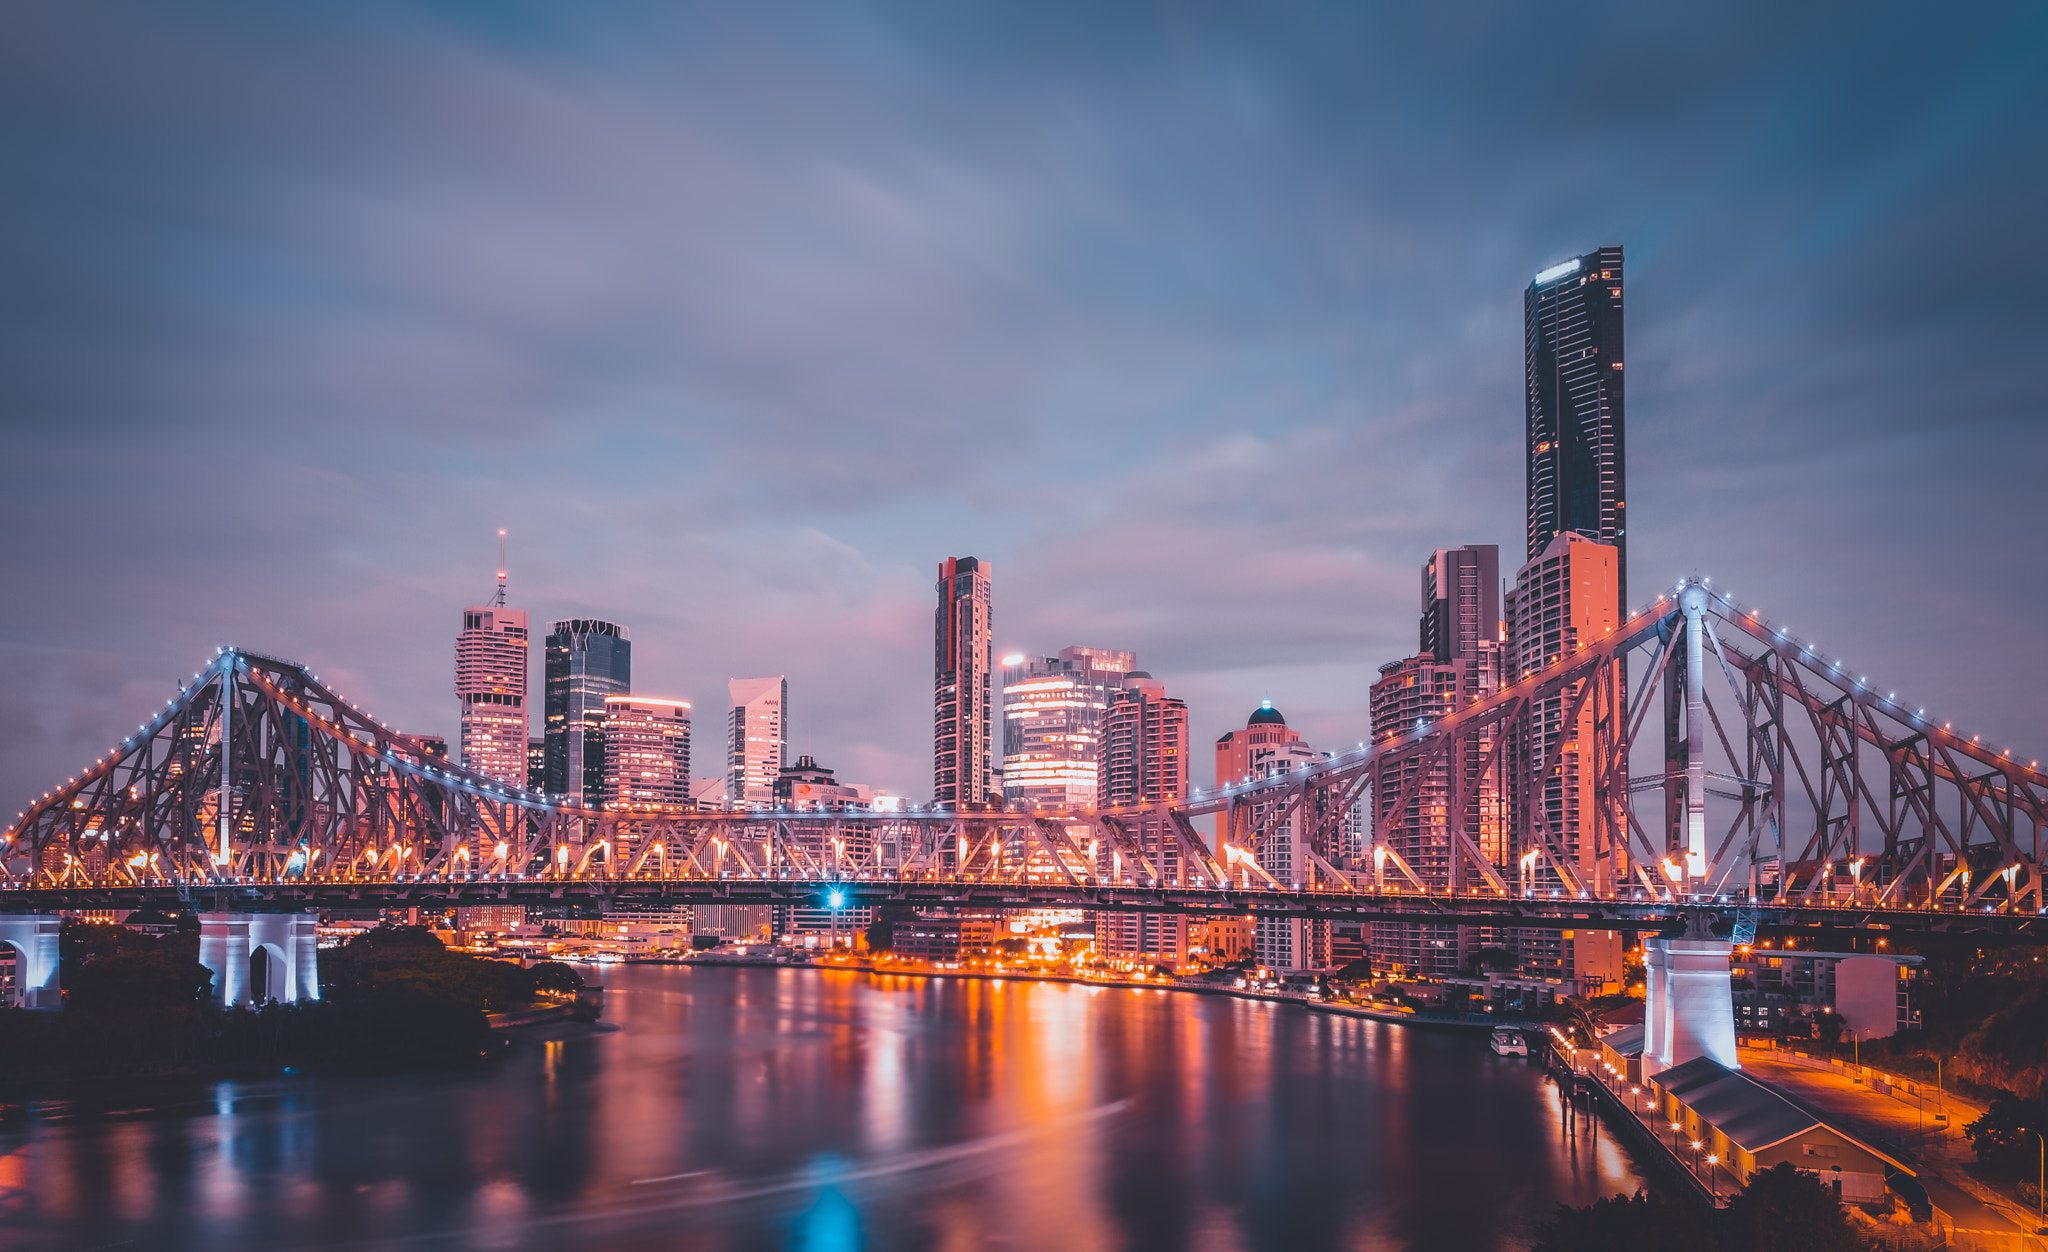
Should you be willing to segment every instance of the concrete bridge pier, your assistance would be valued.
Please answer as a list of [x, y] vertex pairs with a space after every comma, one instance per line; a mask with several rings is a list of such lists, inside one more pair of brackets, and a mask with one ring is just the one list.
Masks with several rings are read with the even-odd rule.
[[200, 961], [213, 975], [212, 989], [215, 1002], [231, 1006], [242, 1003], [311, 1001], [320, 998], [317, 966], [316, 915], [309, 913], [273, 914], [201, 913]]
[[1740, 1069], [1735, 1037], [1730, 974], [1731, 941], [1711, 935], [1703, 913], [1693, 917], [1683, 937], [1653, 937], [1645, 940], [1646, 986], [1644, 1065], [1646, 1076], [1705, 1055], [1730, 1070]]
[[13, 949], [15, 960], [15, 980], [9, 1006], [33, 1009], [54, 1010], [61, 1008], [59, 977], [59, 936], [62, 919], [54, 914], [0, 915], [0, 943]]

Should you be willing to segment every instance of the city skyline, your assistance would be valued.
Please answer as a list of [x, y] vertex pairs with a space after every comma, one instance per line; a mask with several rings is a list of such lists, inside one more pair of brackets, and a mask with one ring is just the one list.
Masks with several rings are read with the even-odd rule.
[[[459, 737], [447, 692], [448, 615], [489, 595], [495, 528], [509, 529], [516, 601], [534, 623], [617, 616], [652, 641], [639, 684], [703, 701], [728, 674], [787, 672], [806, 695], [793, 749], [903, 796], [925, 796], [930, 562], [970, 551], [1003, 569], [996, 649], [1041, 654], [1078, 639], [1138, 651], [1190, 706], [1193, 736], [1213, 738], [1270, 698], [1317, 744], [1360, 739], [1376, 668], [1411, 646], [1416, 562], [1447, 544], [1519, 545], [1522, 291], [1539, 272], [1604, 242], [1629, 249], [1634, 599], [1699, 571], [1998, 744], [2039, 752], [2048, 713], [2001, 695], [2043, 684], [2041, 554], [1989, 541], [2028, 533], [2044, 441], [2034, 276], [2048, 266], [2023, 218], [2042, 176], [2022, 161], [2047, 76], [2037, 20], [1983, 12], [1933, 30], [1881, 19], [1840, 35], [1815, 17], [1752, 49], [1735, 25], [1589, 36], [1620, 80], [1572, 85], [1530, 116], [1522, 48], [1539, 33], [1513, 14], [1456, 54], [1408, 29], [1413, 65], [1382, 59], [1369, 17], [1247, 32], [1196, 22], [1186, 52], [1137, 55], [1156, 31], [1111, 26], [1090, 60], [1026, 23], [995, 47], [968, 30], [908, 34], [874, 17], [903, 96], [875, 89], [876, 51], [816, 40], [790, 51], [810, 86], [777, 121], [712, 106], [761, 91], [718, 71], [654, 77], [634, 58], [589, 51], [612, 85], [593, 93], [586, 62], [450, 17], [424, 53], [333, 37], [337, 18], [303, 15], [260, 33], [162, 13], [114, 30], [36, 26], [11, 99], [51, 122], [25, 154], [8, 252], [26, 279], [8, 290], [9, 426], [21, 479], [0, 527], [15, 596], [0, 641], [0, 787], [25, 798], [99, 751], [222, 642], [299, 657], [410, 732]], [[542, 187], [493, 134], [421, 106], [447, 72], [529, 134], [576, 136], [545, 156], [579, 175]], [[334, 84], [370, 72], [393, 101], [326, 130]], [[594, 128], [671, 158], [614, 170], [576, 154]], [[305, 71], [260, 110], [237, 108], [259, 68], [286, 54]], [[392, 217], [373, 206], [417, 194], [523, 212]], [[1002, 68], [1067, 69], [1067, 114]], [[112, 77], [128, 52], [173, 40], [202, 54]], [[613, 31], [687, 59], [672, 26], [624, 17]], [[844, 261], [797, 278], [775, 264], [793, 238]], [[1104, 148], [1086, 157], [1059, 142], [1063, 125], [1096, 126]], [[1243, 92], [1213, 94], [1193, 57], [1230, 67]], [[1269, 176], [1225, 181], [1204, 155], [1215, 148]], [[274, 524], [317, 495], [323, 526]], [[1313, 45], [1362, 61], [1365, 74], [1300, 54]], [[370, 198], [331, 195], [324, 160]], [[221, 484], [203, 510], [179, 494], [195, 480]], [[1998, 666], [1956, 640], [2003, 639]], [[729, 38], [767, 37], [733, 16]]]

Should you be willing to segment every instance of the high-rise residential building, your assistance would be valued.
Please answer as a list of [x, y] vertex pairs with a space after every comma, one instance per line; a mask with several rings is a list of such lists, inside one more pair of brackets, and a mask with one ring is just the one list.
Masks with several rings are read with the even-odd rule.
[[[1164, 683], [1141, 671], [1128, 672], [1112, 694], [1104, 723], [1102, 803], [1115, 808], [1185, 800], [1190, 789], [1188, 711], [1184, 701], [1166, 695]], [[1184, 915], [1104, 913], [1097, 915], [1097, 946], [1109, 956], [1175, 966], [1186, 959], [1188, 930]], [[1189, 873], [1171, 817], [1157, 812], [1128, 817], [1121, 823], [1132, 832], [1152, 875], [1165, 884], [1181, 884]], [[1143, 867], [1108, 865], [1112, 853], [1103, 849], [1101, 870], [1135, 877], [1144, 873]]]
[[[1238, 827], [1218, 829], [1218, 857], [1224, 844], [1251, 851], [1260, 868], [1282, 886], [1305, 885], [1314, 880], [1318, 869], [1311, 847], [1310, 815], [1290, 812], [1288, 798], [1278, 797], [1233, 810]], [[1329, 760], [1329, 754], [1313, 749], [1268, 700], [1250, 714], [1245, 727], [1220, 737], [1215, 743], [1216, 785], [1220, 788], [1288, 773]], [[1253, 927], [1258, 964], [1270, 970], [1296, 973], [1330, 968], [1330, 926], [1326, 921], [1262, 918]], [[1358, 839], [1363, 829], [1355, 811], [1338, 820], [1335, 832], [1340, 842]], [[1227, 812], [1222, 821], [1234, 820]]]
[[940, 565], [935, 623], [934, 718], [934, 801], [964, 806], [986, 806], [995, 796], [992, 689], [994, 661], [992, 638], [991, 565], [974, 557], [948, 558]]
[[1081, 809], [1097, 806], [1103, 783], [1103, 733], [1111, 697], [1135, 668], [1135, 653], [1075, 646], [1062, 649], [1056, 657], [1006, 657], [1003, 675], [1003, 793], [1010, 802], [1029, 807]]
[[464, 607], [462, 628], [457, 637], [455, 688], [460, 706], [459, 741], [463, 767], [518, 787], [526, 784], [527, 696], [529, 657], [527, 612], [506, 607], [504, 572], [501, 568], [497, 594], [490, 605]]
[[[1419, 654], [1384, 666], [1370, 692], [1371, 725], [1375, 741], [1399, 737], [1488, 695], [1499, 685], [1502, 653], [1497, 547], [1490, 544], [1436, 550], [1423, 566]], [[1390, 851], [1431, 889], [1464, 888], [1481, 881], [1467, 843], [1492, 866], [1512, 862], [1502, 765], [1488, 731], [1475, 739], [1455, 744], [1448, 759], [1407, 758], [1387, 765], [1375, 796], [1375, 844]], [[1455, 973], [1478, 947], [1504, 943], [1488, 929], [1375, 922], [1370, 940], [1378, 968], [1434, 977]], [[1380, 863], [1374, 868], [1400, 882], [1404, 877]]]
[[630, 638], [624, 626], [593, 619], [567, 619], [553, 623], [545, 644], [545, 723], [547, 792], [594, 805], [601, 801], [604, 781], [603, 735], [607, 696], [630, 694]]
[[1525, 357], [1527, 445], [1527, 559], [1535, 561], [1560, 534], [1575, 533], [1616, 548], [1616, 605], [1625, 612], [1626, 515], [1623, 302], [1623, 248], [1609, 245], [1540, 272], [1525, 292]]
[[1423, 567], [1420, 650], [1442, 661], [1474, 659], [1483, 648], [1500, 641], [1501, 609], [1498, 545], [1486, 544], [1436, 550]]
[[1264, 701], [1250, 716], [1245, 727], [1220, 736], [1215, 745], [1215, 784], [1219, 788], [1263, 777], [1258, 767], [1267, 759], [1284, 753], [1289, 746], [1302, 740], [1300, 733], [1288, 727], [1283, 716], [1274, 708], [1271, 701]]
[[728, 686], [730, 711], [727, 722], [726, 795], [735, 802], [767, 803], [773, 800], [776, 781], [787, 762], [788, 728], [788, 683], [784, 675], [731, 679]]
[[[1613, 813], [1603, 813], [1591, 751], [1597, 719], [1622, 717], [1622, 710], [1601, 707], [1591, 693], [1581, 701], [1584, 679], [1535, 704], [1525, 725], [1508, 746], [1515, 793], [1511, 799], [1517, 856], [1541, 849], [1530, 874], [1530, 885], [1542, 893], [1572, 888], [1551, 862], [1556, 856], [1589, 893], [1608, 891], [1628, 877], [1626, 839]], [[1515, 681], [1575, 652], [1581, 643], [1597, 642], [1619, 625], [1620, 549], [1565, 530], [1517, 572], [1506, 606], [1509, 645], [1507, 681]], [[1523, 972], [1595, 987], [1620, 977], [1620, 944], [1612, 932], [1524, 930], [1519, 940]]]
[[691, 706], [688, 701], [631, 695], [605, 697], [603, 798], [606, 805], [639, 804], [684, 805], [690, 801], [690, 766]]

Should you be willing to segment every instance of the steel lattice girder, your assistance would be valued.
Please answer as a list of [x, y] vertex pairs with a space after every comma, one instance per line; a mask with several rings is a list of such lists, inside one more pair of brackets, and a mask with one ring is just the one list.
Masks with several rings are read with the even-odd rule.
[[[779, 813], [644, 807], [609, 810], [572, 805], [420, 756], [415, 747], [289, 661], [227, 649], [138, 733], [29, 808], [0, 844], [0, 889], [94, 891], [157, 881], [202, 888], [219, 882], [384, 884], [519, 873], [563, 881], [746, 877], [855, 878], [887, 873], [982, 882], [1064, 882], [1074, 889], [1134, 884], [1211, 889], [1266, 880], [1256, 858], [1277, 830], [1298, 821], [1309, 856], [1303, 886], [1343, 894], [1379, 884], [1366, 867], [1337, 865], [1338, 832], [1357, 803], [1378, 819], [1403, 812], [1426, 775], [1451, 779], [1446, 882], [1426, 882], [1401, 861], [1414, 885], [1461, 896], [1510, 897], [1512, 865], [1493, 861], [1461, 825], [1469, 776], [1500, 770], [1517, 819], [1508, 855], [1535, 854], [1543, 881], [1573, 897], [1673, 893], [1653, 872], [1664, 855], [1630, 797], [1674, 784], [1674, 776], [1629, 777], [1653, 690], [1668, 671], [1688, 624], [1669, 595], [1609, 634], [1427, 726], [1304, 769], [1185, 800], [1093, 812]], [[2048, 778], [1924, 720], [1723, 595], [1707, 593], [1701, 666], [1726, 682], [1698, 731], [1724, 758], [1709, 794], [1734, 803], [1700, 888], [1714, 894], [1776, 860], [1782, 898], [1833, 899], [1827, 867], [1847, 855], [1873, 858], [1872, 904], [1961, 909], [2043, 907], [2039, 839], [2048, 818]], [[1584, 713], [1595, 742], [1578, 745], [1596, 801], [1589, 847], [1571, 848], [1549, 820], [1554, 801], [1531, 778]], [[1192, 822], [1220, 815], [1221, 839], [1212, 851]], [[894, 867], [879, 859], [885, 843], [902, 850]], [[1631, 657], [1650, 651], [1631, 690]], [[1865, 847], [1866, 823], [1883, 845]]]

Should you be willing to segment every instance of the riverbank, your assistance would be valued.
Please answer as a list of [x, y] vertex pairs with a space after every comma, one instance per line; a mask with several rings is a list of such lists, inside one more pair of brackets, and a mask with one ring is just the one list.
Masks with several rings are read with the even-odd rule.
[[895, 968], [872, 961], [782, 962], [685, 958], [643, 958], [623, 963], [629, 965], [674, 965], [714, 968], [772, 968], [838, 970], [883, 976], [999, 982], [1039, 982], [1134, 990], [1173, 991], [1282, 1004], [1297, 1004], [1311, 1011], [1407, 1026], [1490, 1032], [1497, 1029], [1542, 1030], [1543, 1024], [1534, 1020], [1477, 1014], [1464, 1014], [1373, 1006], [1351, 1001], [1320, 1000], [1302, 993], [1267, 991], [1185, 979], [1170, 980], [1101, 978], [1043, 972]]

